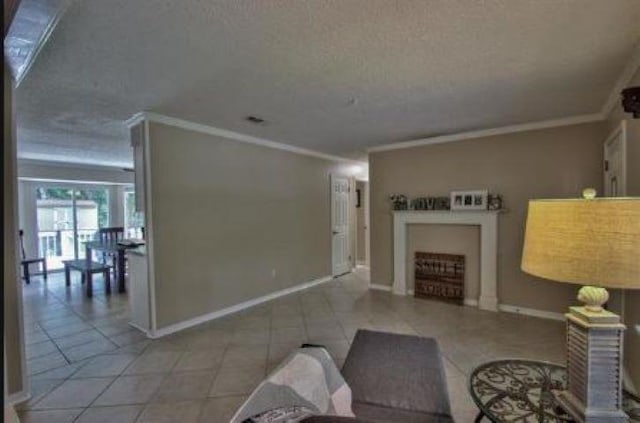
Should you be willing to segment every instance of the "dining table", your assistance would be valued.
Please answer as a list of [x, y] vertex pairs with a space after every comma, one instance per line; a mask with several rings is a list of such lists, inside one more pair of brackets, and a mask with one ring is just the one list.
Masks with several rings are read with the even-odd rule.
[[95, 251], [107, 254], [111, 254], [116, 256], [116, 267], [115, 271], [117, 279], [118, 292], [122, 293], [126, 292], [125, 275], [125, 256], [126, 250], [132, 249], [144, 244], [143, 240], [124, 239], [126, 240], [112, 241], [89, 241], [85, 242], [85, 257], [87, 261], [92, 261], [92, 252]]

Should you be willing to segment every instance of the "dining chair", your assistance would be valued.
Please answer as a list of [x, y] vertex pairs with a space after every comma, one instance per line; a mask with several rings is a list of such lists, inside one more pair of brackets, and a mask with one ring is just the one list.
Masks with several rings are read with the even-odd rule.
[[[97, 240], [103, 243], [115, 243], [124, 239], [124, 234], [125, 232], [124, 227], [107, 227], [103, 228], [99, 228], [97, 232]], [[115, 273], [117, 266], [117, 255], [112, 253], [108, 253], [102, 252], [102, 260], [103, 264], [106, 264], [107, 256], [111, 257], [112, 261], [112, 267]]]
[[47, 271], [46, 258], [40, 257], [27, 259], [24, 247], [24, 242], [23, 240], [24, 232], [21, 228], [19, 231], [19, 235], [21, 251], [21, 265], [23, 269], [23, 276], [27, 284], [30, 284], [30, 270], [29, 268], [31, 264], [38, 263], [42, 264], [42, 269], [43, 275], [45, 280], [47, 280]]
[[98, 240], [101, 242], [118, 242], [124, 238], [124, 231], [125, 233], [124, 227], [108, 227], [104, 228], [99, 228], [97, 234]]

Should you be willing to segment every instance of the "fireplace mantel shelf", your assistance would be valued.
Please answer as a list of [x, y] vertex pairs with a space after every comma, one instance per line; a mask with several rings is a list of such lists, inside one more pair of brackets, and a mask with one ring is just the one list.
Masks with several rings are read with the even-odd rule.
[[398, 295], [406, 295], [406, 259], [407, 225], [414, 224], [446, 224], [479, 226], [481, 231], [480, 284], [480, 296], [478, 300], [478, 305], [481, 309], [494, 311], [498, 311], [497, 288], [497, 277], [498, 215], [505, 210], [466, 210], [462, 211], [440, 210], [397, 210], [393, 212], [394, 228], [394, 271], [393, 292]]
[[416, 210], [408, 209], [406, 210], [392, 210], [393, 214], [421, 213], [430, 214], [484, 214], [497, 214], [504, 213], [508, 210], [504, 209], [494, 210]]

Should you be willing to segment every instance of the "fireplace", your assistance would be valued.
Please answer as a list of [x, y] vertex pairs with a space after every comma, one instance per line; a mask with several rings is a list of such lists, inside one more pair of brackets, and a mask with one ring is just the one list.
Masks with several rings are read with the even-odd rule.
[[422, 298], [436, 299], [462, 305], [464, 301], [465, 259], [464, 255], [423, 252], [416, 252], [414, 261], [415, 277], [414, 296]]
[[407, 226], [413, 224], [435, 224], [472, 225], [480, 227], [480, 294], [477, 300], [473, 298], [465, 299], [465, 305], [477, 305], [481, 310], [498, 311], [497, 285], [498, 285], [497, 264], [498, 236], [498, 218], [500, 211], [489, 210], [467, 211], [426, 211], [404, 210], [393, 212], [393, 283], [392, 290], [395, 295], [407, 295], [407, 289], [406, 284], [407, 280], [408, 264], [412, 260], [407, 260]]

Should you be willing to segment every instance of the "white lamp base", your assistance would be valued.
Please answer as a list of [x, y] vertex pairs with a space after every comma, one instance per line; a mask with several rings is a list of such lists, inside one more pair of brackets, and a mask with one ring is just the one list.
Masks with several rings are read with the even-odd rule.
[[588, 409], [572, 394], [568, 391], [563, 391], [556, 394], [556, 398], [562, 407], [575, 419], [577, 423], [629, 423], [629, 416], [622, 410], [613, 410], [613, 411], [594, 409]]
[[620, 316], [605, 310], [596, 312], [583, 307], [571, 307], [567, 316], [567, 369], [568, 373], [567, 390], [558, 393], [557, 398], [560, 404], [578, 423], [627, 423], [629, 419], [622, 409], [622, 379], [621, 368], [624, 325], [620, 323]]
[[595, 311], [595, 312], [584, 306], [574, 306], [569, 308], [569, 313], [567, 317], [571, 316], [572, 319], [577, 319], [581, 322], [593, 325], [596, 324], [603, 324], [607, 325], [620, 323], [620, 316], [607, 310]]

